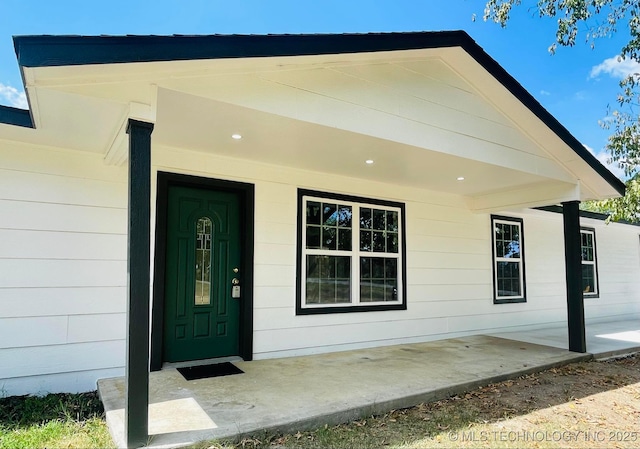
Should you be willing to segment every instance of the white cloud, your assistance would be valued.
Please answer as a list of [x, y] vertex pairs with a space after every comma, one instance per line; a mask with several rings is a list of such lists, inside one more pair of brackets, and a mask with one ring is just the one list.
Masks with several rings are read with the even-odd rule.
[[574, 99], [578, 101], [582, 101], [588, 99], [589, 97], [588, 91], [582, 90], [581, 91], [575, 92], [573, 96]]
[[550, 96], [551, 94], [550, 92], [545, 90], [541, 90], [540, 93], [541, 95], [546, 96]]
[[0, 101], [8, 102], [9, 105], [18, 108], [27, 109], [28, 105], [25, 93], [23, 91], [19, 91], [15, 88], [11, 86], [0, 83]]
[[608, 74], [612, 77], [622, 79], [634, 73], [640, 73], [640, 63], [628, 59], [624, 59], [619, 56], [614, 56], [614, 57], [606, 59], [600, 64], [592, 67], [589, 78], [596, 78], [603, 73]]
[[616, 162], [611, 161], [609, 155], [606, 150], [602, 150], [597, 152], [592, 148], [587, 145], [583, 144], [586, 149], [597, 158], [600, 163], [601, 163], [619, 179], [624, 180], [626, 177], [622, 168], [620, 168]]

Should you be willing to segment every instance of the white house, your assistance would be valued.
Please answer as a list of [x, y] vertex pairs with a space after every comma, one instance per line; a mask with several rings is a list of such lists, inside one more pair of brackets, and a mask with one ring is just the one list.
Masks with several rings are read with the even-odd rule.
[[[596, 214], [578, 215], [579, 201], [622, 196], [625, 186], [594, 158], [574, 137], [463, 31], [353, 35], [183, 36], [23, 36], [13, 39], [30, 106], [28, 111], [0, 106], [0, 395], [94, 390], [97, 378], [124, 375], [128, 336], [141, 355], [149, 350], [152, 371], [166, 364], [236, 357], [248, 360], [327, 352], [569, 323], [572, 350], [584, 351], [584, 322], [640, 315], [639, 226], [605, 222]], [[127, 262], [139, 269], [128, 285]], [[144, 289], [150, 284], [148, 325]], [[149, 226], [145, 226], [145, 200], [150, 202]], [[145, 233], [150, 236], [150, 258], [145, 254]]]

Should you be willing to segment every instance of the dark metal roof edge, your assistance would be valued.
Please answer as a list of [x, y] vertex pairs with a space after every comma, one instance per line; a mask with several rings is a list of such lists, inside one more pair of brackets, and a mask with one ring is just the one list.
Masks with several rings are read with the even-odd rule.
[[48, 67], [53, 66], [187, 60], [314, 55], [391, 51], [458, 46], [471, 39], [465, 31], [437, 31], [431, 32], [374, 33], [362, 34], [299, 34], [245, 35], [205, 35], [141, 36], [137, 35], [119, 36], [14, 36], [14, 46], [20, 67]]
[[34, 128], [34, 126], [30, 111], [31, 110], [27, 110], [8, 106], [0, 105], [0, 124], [5, 124], [19, 126], [29, 128]]
[[[589, 211], [584, 210], [580, 210], [579, 213], [581, 217], [586, 218], [599, 220], [604, 221], [608, 220], [609, 215], [607, 214]], [[535, 207], [531, 209], [538, 210], [556, 213], [562, 213], [562, 206], [558, 205], [553, 205], [547, 206]], [[640, 227], [640, 223], [631, 222], [626, 220], [620, 220], [612, 222], [616, 223]]]

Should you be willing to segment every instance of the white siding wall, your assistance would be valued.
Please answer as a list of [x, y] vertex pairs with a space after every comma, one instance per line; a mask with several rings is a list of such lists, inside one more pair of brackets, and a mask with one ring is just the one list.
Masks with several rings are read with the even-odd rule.
[[[462, 197], [324, 174], [290, 169], [176, 149], [153, 148], [154, 175], [159, 170], [254, 183], [256, 187], [254, 351], [255, 359], [315, 353], [436, 339], [469, 334], [566, 324], [562, 215], [538, 211], [504, 212], [500, 214], [524, 218], [527, 303], [493, 305], [490, 217], [486, 214], [471, 214], [466, 208]], [[0, 394], [92, 390], [97, 378], [122, 374], [125, 354], [126, 252], [126, 168], [105, 166], [100, 155], [24, 146], [0, 141]], [[295, 316], [295, 304], [297, 192], [298, 187], [398, 201], [406, 203], [408, 310], [400, 311]], [[640, 228], [584, 219], [582, 224], [596, 229], [601, 298], [585, 300], [588, 319], [603, 320], [640, 314]]]
[[[422, 341], [478, 333], [566, 324], [566, 312], [562, 214], [527, 210], [500, 214], [524, 218], [527, 303], [493, 305], [490, 216], [486, 214], [473, 214], [466, 209], [463, 199], [457, 196], [312, 172], [306, 172], [234, 159], [209, 156], [201, 153], [165, 148], [154, 151], [155, 169], [254, 183], [256, 187], [256, 222], [254, 328], [254, 355], [255, 359], [325, 352], [380, 345]], [[295, 316], [297, 187], [399, 201], [406, 203], [408, 304], [407, 311], [393, 311]], [[597, 227], [596, 235], [602, 294], [600, 298], [587, 300], [588, 319], [614, 319], [623, 315], [640, 314], [640, 282], [636, 272], [628, 268], [640, 265], [638, 250], [638, 226], [606, 225], [597, 219], [582, 225]], [[625, 257], [605, 257], [606, 245], [617, 245]]]
[[127, 186], [126, 169], [104, 166], [101, 155], [22, 145], [0, 140], [0, 395], [70, 391], [85, 391], [95, 389], [96, 378], [123, 374], [125, 348], [126, 252], [126, 192]]
[[640, 314], [640, 227], [612, 223], [607, 225], [603, 221], [583, 218], [580, 225], [595, 229], [595, 233], [598, 275], [600, 287], [599, 298], [585, 298], [585, 315], [588, 321], [607, 321], [613, 318], [627, 319], [632, 316]]

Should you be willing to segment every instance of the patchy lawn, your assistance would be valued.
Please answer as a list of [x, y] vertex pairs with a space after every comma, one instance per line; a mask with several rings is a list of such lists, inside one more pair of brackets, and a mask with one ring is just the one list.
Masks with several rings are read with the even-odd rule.
[[0, 398], [0, 448], [109, 448], [114, 447], [105, 422], [103, 406], [96, 392], [80, 394], [51, 394], [43, 397], [19, 396]]
[[603, 361], [582, 362], [490, 385], [444, 400], [407, 409], [393, 411], [382, 416], [370, 417], [347, 424], [288, 434], [263, 434], [251, 436], [235, 442], [227, 441], [197, 444], [194, 448], [350, 448], [354, 447], [365, 448], [393, 447], [400, 448], [464, 447], [473, 448], [500, 447], [517, 448], [573, 447], [580, 448], [640, 448], [640, 353], [633, 356]]

